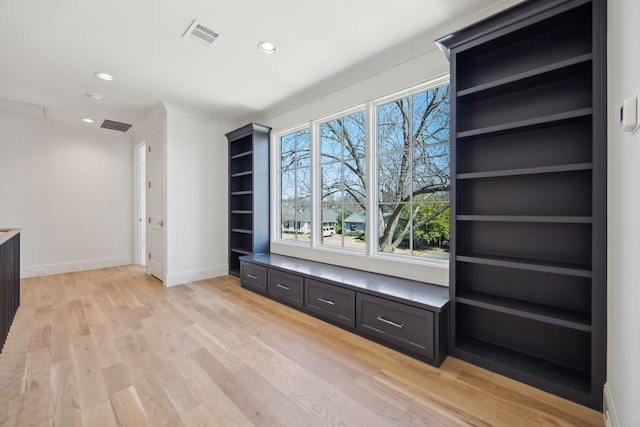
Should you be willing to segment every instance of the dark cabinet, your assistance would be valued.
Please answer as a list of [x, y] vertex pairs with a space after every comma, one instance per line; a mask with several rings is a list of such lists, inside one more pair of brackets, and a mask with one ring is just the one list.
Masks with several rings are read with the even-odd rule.
[[20, 304], [20, 229], [6, 230], [0, 229], [0, 354], [2, 351]]
[[302, 277], [298, 275], [272, 269], [268, 269], [268, 294], [274, 298], [285, 302], [297, 307], [303, 307], [304, 302], [303, 299], [304, 282]]
[[267, 289], [267, 268], [265, 267], [247, 263], [241, 263], [241, 277], [243, 286], [244, 286], [258, 292], [265, 293], [266, 295]]
[[357, 329], [364, 332], [394, 344], [405, 349], [422, 355], [430, 359], [434, 359], [434, 313], [423, 309], [409, 306], [374, 296], [357, 293]]
[[451, 307], [450, 354], [594, 408], [601, 409], [606, 365], [606, 114], [605, 1], [528, 1], [438, 41], [451, 60], [452, 156], [452, 228], [450, 282]]
[[229, 159], [229, 274], [240, 276], [240, 256], [269, 251], [269, 142], [270, 128], [252, 123], [227, 134]]
[[438, 367], [446, 357], [447, 337], [448, 291], [445, 287], [332, 265], [274, 254], [258, 254], [241, 258], [241, 286], [260, 293], [348, 330], [410, 355]]
[[311, 312], [320, 317], [326, 318], [345, 326], [355, 328], [355, 300], [356, 292], [351, 290], [312, 279], [305, 278], [305, 306], [307, 311]]

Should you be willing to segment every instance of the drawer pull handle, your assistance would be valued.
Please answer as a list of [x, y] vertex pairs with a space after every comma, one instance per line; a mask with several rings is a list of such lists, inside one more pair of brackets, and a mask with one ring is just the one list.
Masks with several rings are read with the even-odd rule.
[[247, 274], [247, 277], [251, 278], [249, 279], [254, 279], [254, 280], [258, 279], [258, 276], [253, 275], [251, 274]]
[[276, 286], [279, 288], [289, 291], [290, 289], [290, 287], [288, 287], [279, 283]]
[[390, 320], [386, 319], [381, 316], [377, 316], [377, 320], [395, 327], [401, 329], [404, 327], [404, 324], [397, 323]]
[[334, 306], [337, 304], [333, 301], [329, 300], [319, 297], [317, 300], [323, 303], [333, 306]]

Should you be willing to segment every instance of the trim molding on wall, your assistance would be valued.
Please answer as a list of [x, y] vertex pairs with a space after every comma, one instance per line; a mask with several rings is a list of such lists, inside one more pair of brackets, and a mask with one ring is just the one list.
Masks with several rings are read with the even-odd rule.
[[66, 273], [82, 271], [105, 268], [134, 264], [134, 259], [133, 255], [119, 257], [101, 258], [60, 263], [45, 264], [41, 265], [29, 266], [21, 268], [20, 275], [21, 278], [26, 278], [40, 276]]
[[608, 383], [605, 383], [604, 388], [603, 414], [605, 422], [605, 427], [621, 427], [621, 424], [619, 423], [613, 400], [613, 396], [611, 394], [611, 390], [608, 385]]
[[213, 266], [205, 268], [178, 272], [167, 274], [164, 284], [167, 287], [175, 286], [201, 280], [204, 280], [216, 277], [223, 276], [228, 274], [228, 264]]

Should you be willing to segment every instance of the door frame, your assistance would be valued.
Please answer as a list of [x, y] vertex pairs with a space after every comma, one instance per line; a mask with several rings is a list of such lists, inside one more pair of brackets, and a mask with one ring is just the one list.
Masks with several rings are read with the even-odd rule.
[[135, 163], [134, 167], [135, 171], [135, 202], [134, 225], [135, 235], [134, 250], [135, 256], [134, 262], [138, 265], [146, 267], [147, 263], [146, 234], [146, 179], [147, 174], [146, 165], [146, 154], [147, 146], [146, 139], [135, 147]]

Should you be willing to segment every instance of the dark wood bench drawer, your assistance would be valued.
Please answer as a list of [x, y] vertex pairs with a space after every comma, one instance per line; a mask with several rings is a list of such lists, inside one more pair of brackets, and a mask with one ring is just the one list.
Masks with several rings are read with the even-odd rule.
[[434, 359], [434, 327], [433, 312], [365, 294], [357, 293], [357, 329], [364, 333], [371, 335], [405, 349], [422, 355]]
[[245, 262], [241, 262], [241, 284], [245, 287], [265, 293], [267, 292], [267, 268], [265, 267]]
[[268, 269], [268, 294], [277, 299], [299, 307], [303, 307], [303, 292], [304, 288], [303, 283], [303, 277], [272, 269]]
[[305, 307], [307, 311], [314, 313], [320, 316], [350, 327], [355, 328], [355, 292], [351, 290], [329, 284], [311, 279], [305, 279]]

